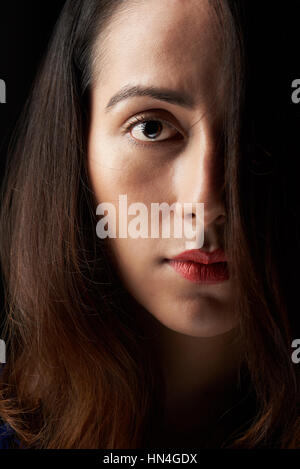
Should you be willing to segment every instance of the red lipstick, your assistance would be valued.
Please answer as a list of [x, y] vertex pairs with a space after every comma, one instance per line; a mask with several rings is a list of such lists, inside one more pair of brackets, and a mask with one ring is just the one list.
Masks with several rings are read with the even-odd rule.
[[208, 284], [224, 282], [229, 279], [228, 265], [223, 249], [218, 249], [210, 253], [197, 249], [195, 250], [190, 250], [182, 253], [169, 260], [170, 266], [178, 273], [185, 278], [195, 283], [203, 283]]

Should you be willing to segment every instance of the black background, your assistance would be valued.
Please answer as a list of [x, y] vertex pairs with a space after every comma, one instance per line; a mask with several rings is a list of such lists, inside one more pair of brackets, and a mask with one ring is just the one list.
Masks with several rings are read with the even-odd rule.
[[53, 28], [65, 0], [40, 1], [36, 0], [15, 0], [1, 3], [0, 16], [0, 78], [6, 82], [6, 104], [0, 104], [0, 136], [1, 170], [3, 170], [7, 147], [10, 136], [33, 81], [39, 62], [44, 52]]

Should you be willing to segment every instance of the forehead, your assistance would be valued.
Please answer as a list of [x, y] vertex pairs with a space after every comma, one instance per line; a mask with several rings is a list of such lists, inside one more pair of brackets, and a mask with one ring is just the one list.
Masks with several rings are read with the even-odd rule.
[[[102, 84], [109, 82], [109, 88], [119, 89], [127, 83], [139, 84], [180, 89], [196, 96], [204, 95], [208, 96], [215, 95], [216, 88], [220, 81], [221, 43], [212, 11], [208, 0], [129, 0], [124, 2], [107, 27], [105, 39], [96, 43], [96, 64], [95, 77], [102, 77]], [[103, 55], [99, 48], [104, 48], [105, 61], [97, 60], [97, 56]]]

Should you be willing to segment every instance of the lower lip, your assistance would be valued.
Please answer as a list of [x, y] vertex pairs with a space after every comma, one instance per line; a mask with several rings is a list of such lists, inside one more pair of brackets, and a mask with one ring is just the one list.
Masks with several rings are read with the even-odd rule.
[[170, 260], [169, 263], [172, 268], [183, 277], [190, 281], [195, 283], [208, 284], [214, 284], [223, 282], [229, 279], [228, 266], [226, 262], [222, 262], [209, 264], [203, 264], [190, 261]]

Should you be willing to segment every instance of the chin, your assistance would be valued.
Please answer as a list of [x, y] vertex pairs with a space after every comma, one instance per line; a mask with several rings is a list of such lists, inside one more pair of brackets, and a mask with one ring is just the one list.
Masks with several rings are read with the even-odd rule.
[[202, 338], [209, 338], [219, 336], [227, 333], [235, 329], [238, 324], [223, 325], [225, 324], [203, 324], [199, 323], [194, 325], [189, 324], [183, 325], [173, 325], [173, 324], [169, 326], [165, 324], [169, 329], [187, 336]]
[[203, 308], [196, 310], [188, 310], [187, 308], [179, 310], [178, 309], [173, 309], [173, 313], [171, 317], [169, 311], [167, 315], [161, 314], [159, 315], [155, 314], [156, 319], [162, 324], [169, 329], [182, 334], [195, 337], [209, 338], [225, 334], [234, 329], [238, 326], [238, 321], [231, 312], [220, 309], [210, 311], [209, 308], [205, 309]]

